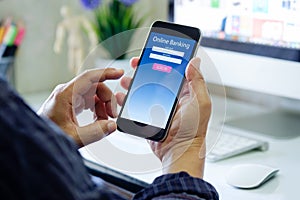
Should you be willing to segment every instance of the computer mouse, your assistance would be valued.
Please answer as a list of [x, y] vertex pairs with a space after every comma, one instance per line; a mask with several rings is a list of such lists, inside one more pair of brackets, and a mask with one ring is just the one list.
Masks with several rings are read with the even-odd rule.
[[270, 179], [276, 175], [279, 170], [278, 168], [274, 168], [269, 166], [258, 164], [241, 164], [231, 168], [229, 172], [226, 177], [226, 180], [228, 184], [237, 188], [248, 189], [256, 188], [262, 185], [268, 181]]

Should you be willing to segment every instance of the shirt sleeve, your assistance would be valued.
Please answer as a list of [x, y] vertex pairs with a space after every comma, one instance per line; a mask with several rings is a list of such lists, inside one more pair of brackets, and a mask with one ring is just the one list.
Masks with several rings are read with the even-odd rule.
[[146, 188], [136, 194], [134, 197], [135, 200], [154, 199], [187, 199], [192, 200], [197, 199], [214, 200], [218, 200], [219, 198], [218, 194], [216, 190], [212, 185], [205, 181], [201, 179], [192, 177], [185, 172], [179, 172], [181, 173], [163, 175], [155, 179], [153, 183]]
[[[0, 158], [1, 162], [0, 169], [0, 193], [2, 199], [28, 199], [32, 200], [39, 199], [89, 200], [96, 199], [124, 199], [123, 197], [102, 186], [95, 184], [91, 179], [74, 142], [53, 123], [39, 117], [12, 89], [8, 87], [7, 83], [0, 78]], [[208, 183], [200, 179], [194, 178], [183, 172], [176, 174], [170, 174], [159, 177], [149, 186], [136, 194], [134, 199], [187, 199], [218, 199], [218, 195], [215, 189]]]
[[0, 168], [0, 189], [1, 199], [20, 199], [27, 200], [50, 199], [79, 200], [114, 199], [124, 199], [101, 185], [97, 185], [92, 181], [74, 142], [62, 130], [49, 120], [40, 118], [8, 85], [4, 80], [0, 78], [0, 159], [1, 163]]

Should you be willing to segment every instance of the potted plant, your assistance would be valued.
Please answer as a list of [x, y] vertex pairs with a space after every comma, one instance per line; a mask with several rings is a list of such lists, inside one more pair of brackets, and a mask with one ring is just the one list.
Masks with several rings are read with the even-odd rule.
[[111, 59], [124, 59], [126, 55], [126, 51], [130, 45], [134, 31], [129, 31], [128, 34], [122, 34], [122, 37], [112, 37], [125, 31], [132, 30], [140, 27], [144, 19], [140, 18], [136, 18], [133, 6], [138, 0], [112, 0], [104, 2], [100, 0], [81, 0], [82, 5], [87, 9], [92, 10], [94, 18], [92, 22], [95, 31], [98, 37], [99, 42], [106, 50], [110, 56]]

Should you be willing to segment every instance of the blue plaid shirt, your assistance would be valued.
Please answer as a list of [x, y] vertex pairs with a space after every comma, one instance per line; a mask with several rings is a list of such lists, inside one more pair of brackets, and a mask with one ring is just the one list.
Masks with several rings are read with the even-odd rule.
[[[71, 199], [82, 200], [105, 199], [124, 199], [103, 186], [95, 184], [92, 180], [86, 168], [74, 142], [55, 125], [51, 122], [41, 118], [17, 95], [9, 87], [5, 81], [0, 78], [0, 159], [1, 163], [0, 168], [0, 191], [1, 199], [23, 199], [21, 200], [49, 199], [53, 200], [58, 199], [68, 200]], [[201, 179], [194, 178], [183, 172], [180, 173], [164, 175], [158, 178], [146, 188], [136, 194], [133, 199], [218, 199], [218, 194], [213, 186]]]

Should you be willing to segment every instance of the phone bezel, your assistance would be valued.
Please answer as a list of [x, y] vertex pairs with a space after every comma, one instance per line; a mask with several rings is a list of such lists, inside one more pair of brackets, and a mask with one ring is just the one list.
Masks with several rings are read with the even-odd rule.
[[[178, 103], [178, 96], [182, 88], [184, 82], [185, 76], [183, 76], [178, 92], [165, 128], [161, 128], [128, 119], [120, 117], [124, 107], [123, 106], [120, 112], [119, 116], [117, 120], [117, 129], [122, 132], [141, 137], [155, 141], [163, 141], [166, 137], [173, 117]], [[194, 45], [190, 59], [194, 56], [199, 45], [201, 37], [201, 31], [197, 28], [178, 24], [162, 21], [157, 21], [153, 23], [149, 32], [142, 51], [140, 56], [141, 58], [144, 54], [147, 42], [148, 42], [151, 32], [154, 32], [178, 37], [195, 40], [195, 45]], [[137, 67], [132, 80], [134, 80], [136, 75]], [[132, 82], [129, 87], [128, 92], [130, 91]], [[127, 95], [123, 101], [126, 102], [127, 99]], [[139, 60], [138, 67], [140, 64]], [[150, 133], [152, 136], [149, 137]]]

